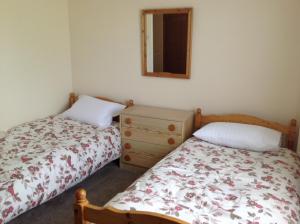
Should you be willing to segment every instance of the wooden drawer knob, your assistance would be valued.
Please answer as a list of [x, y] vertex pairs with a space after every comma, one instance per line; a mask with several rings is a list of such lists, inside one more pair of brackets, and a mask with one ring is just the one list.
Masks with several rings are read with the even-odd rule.
[[126, 118], [125, 121], [126, 124], [131, 124], [132, 122], [130, 118]]
[[125, 143], [124, 146], [125, 149], [131, 149], [131, 144], [129, 143]]
[[131, 131], [125, 131], [125, 135], [126, 137], [130, 137], [132, 135]]
[[168, 130], [171, 131], [175, 131], [175, 125], [174, 124], [170, 124], [168, 127]]
[[168, 141], [169, 144], [171, 145], [175, 144], [175, 140], [173, 138], [169, 138]]
[[130, 161], [131, 159], [129, 155], [125, 155], [124, 157], [125, 161]]

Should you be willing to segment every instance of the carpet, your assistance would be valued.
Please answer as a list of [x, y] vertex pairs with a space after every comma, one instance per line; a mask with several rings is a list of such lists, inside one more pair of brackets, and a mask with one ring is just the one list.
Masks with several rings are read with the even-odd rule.
[[90, 202], [96, 205], [102, 206], [111, 199], [115, 195], [120, 192], [123, 191], [141, 175], [122, 169], [120, 169], [116, 163], [110, 163], [82, 182], [55, 198], [43, 204], [24, 213], [8, 223], [10, 224], [61, 224], [74, 223], [73, 216], [73, 206], [76, 189], [83, 187], [87, 192], [87, 197]]

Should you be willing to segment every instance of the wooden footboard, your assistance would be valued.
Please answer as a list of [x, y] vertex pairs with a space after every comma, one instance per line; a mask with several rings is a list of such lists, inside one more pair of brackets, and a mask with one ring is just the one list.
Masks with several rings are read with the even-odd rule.
[[90, 223], [101, 224], [187, 224], [187, 222], [182, 221], [172, 217], [167, 216], [162, 214], [150, 212], [134, 211], [124, 211], [120, 210], [110, 207], [100, 207], [90, 204], [86, 196], [86, 192], [83, 188], [76, 191], [76, 201], [74, 205], [74, 214], [75, 224], [86, 224]]

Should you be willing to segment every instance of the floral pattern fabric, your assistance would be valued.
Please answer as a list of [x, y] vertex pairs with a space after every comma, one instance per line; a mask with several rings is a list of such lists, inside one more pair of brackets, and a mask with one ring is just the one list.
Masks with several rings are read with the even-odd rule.
[[107, 205], [124, 210], [138, 210], [155, 212], [165, 214], [193, 224], [295, 224], [300, 223], [300, 159], [297, 154], [287, 149], [281, 149], [275, 152], [256, 152], [229, 148], [213, 145], [192, 137], [148, 171], [125, 191], [115, 196]]
[[105, 129], [100, 129], [94, 126], [78, 122], [59, 115], [55, 117], [50, 117], [21, 125], [9, 130], [5, 138], [0, 139], [0, 224], [7, 222], [18, 215], [56, 196], [87, 177], [111, 161], [120, 157], [121, 149], [120, 133], [117, 127], [113, 125]]

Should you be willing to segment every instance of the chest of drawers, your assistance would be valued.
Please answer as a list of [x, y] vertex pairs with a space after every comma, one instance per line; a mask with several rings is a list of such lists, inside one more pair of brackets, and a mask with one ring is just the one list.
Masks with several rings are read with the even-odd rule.
[[122, 142], [123, 150], [121, 160], [121, 167], [133, 169], [147, 169], [151, 167], [168, 153], [173, 150], [191, 136], [193, 128], [193, 112], [189, 111], [178, 110], [136, 105], [123, 111], [120, 117]]

